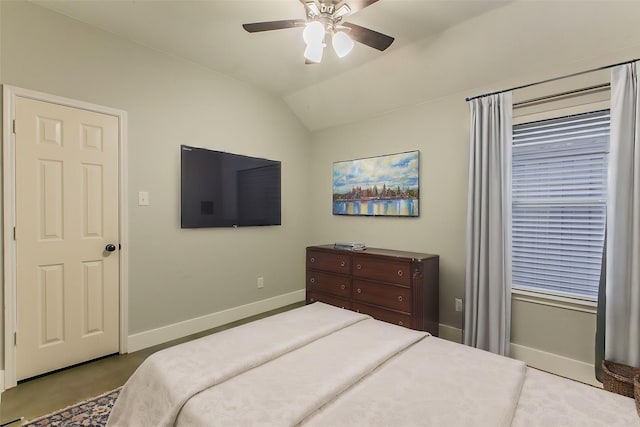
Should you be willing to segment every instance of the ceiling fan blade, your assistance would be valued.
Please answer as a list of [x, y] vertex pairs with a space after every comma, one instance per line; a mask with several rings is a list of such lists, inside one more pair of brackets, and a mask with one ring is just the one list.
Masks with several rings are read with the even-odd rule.
[[340, 25], [351, 29], [347, 34], [354, 40], [378, 50], [383, 51], [391, 45], [395, 39], [389, 36], [367, 28], [359, 26], [352, 23], [346, 22]]
[[297, 27], [302, 26], [307, 22], [304, 20], [283, 20], [279, 21], [273, 21], [253, 23], [244, 24], [242, 25], [245, 30], [250, 33], [260, 32], [267, 31], [284, 29]]

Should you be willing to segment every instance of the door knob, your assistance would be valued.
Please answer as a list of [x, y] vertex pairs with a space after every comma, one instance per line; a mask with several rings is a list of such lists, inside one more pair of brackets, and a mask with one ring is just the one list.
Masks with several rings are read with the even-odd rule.
[[108, 252], [112, 252], [116, 250], [116, 246], [112, 244], [108, 244], [105, 246], [105, 250]]

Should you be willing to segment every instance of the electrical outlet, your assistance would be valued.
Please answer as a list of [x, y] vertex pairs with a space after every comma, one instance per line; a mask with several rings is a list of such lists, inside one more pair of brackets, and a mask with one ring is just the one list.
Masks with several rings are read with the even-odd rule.
[[455, 298], [455, 311], [458, 312], [462, 312], [463, 310], [463, 300], [460, 298]]
[[264, 278], [262, 277], [258, 277], [257, 280], [257, 288], [263, 288], [264, 286]]

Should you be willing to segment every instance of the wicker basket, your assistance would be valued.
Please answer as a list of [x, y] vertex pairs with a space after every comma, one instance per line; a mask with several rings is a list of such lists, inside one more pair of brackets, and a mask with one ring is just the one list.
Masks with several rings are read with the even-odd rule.
[[640, 416], [640, 374], [639, 374], [634, 377], [635, 402], [638, 415]]
[[606, 360], [602, 360], [602, 372], [603, 386], [605, 390], [629, 397], [634, 398], [634, 377], [640, 373], [640, 368], [637, 368], [622, 364]]

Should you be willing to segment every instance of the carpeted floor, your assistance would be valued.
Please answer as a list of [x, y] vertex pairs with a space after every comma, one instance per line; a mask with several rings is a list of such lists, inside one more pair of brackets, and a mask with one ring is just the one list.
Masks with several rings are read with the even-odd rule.
[[79, 403], [31, 421], [24, 425], [27, 427], [42, 427], [46, 426], [59, 427], [105, 427], [112, 408], [120, 392], [121, 387], [83, 402]]

